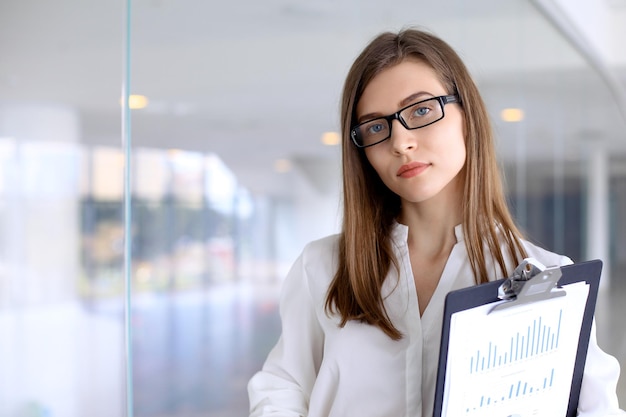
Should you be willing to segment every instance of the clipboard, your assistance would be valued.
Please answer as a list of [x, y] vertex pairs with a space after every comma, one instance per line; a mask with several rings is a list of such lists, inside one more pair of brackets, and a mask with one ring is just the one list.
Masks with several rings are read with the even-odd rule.
[[[450, 349], [451, 328], [455, 314], [477, 308], [488, 308], [492, 311], [501, 310], [514, 306], [531, 305], [560, 297], [568, 297], [563, 288], [571, 284], [586, 283], [588, 294], [583, 309], [582, 318], [575, 355], [568, 402], [565, 417], [576, 417], [578, 403], [591, 330], [597, 298], [602, 267], [602, 260], [593, 260], [564, 266], [543, 269], [534, 265], [531, 259], [526, 259], [515, 271], [511, 277], [450, 292], [445, 299], [439, 362], [436, 383], [433, 417], [442, 417], [446, 405], [444, 396], [451, 389], [445, 384], [451, 384], [446, 379]], [[515, 394], [520, 395], [521, 381], [517, 386], [511, 385], [510, 394], [504, 393], [500, 405]], [[545, 377], [543, 383], [535, 384], [535, 393], [546, 387], [548, 381], [552, 383], [552, 378]], [[468, 405], [467, 412], [463, 411], [467, 416], [480, 415], [479, 411], [471, 410]], [[471, 367], [478, 367], [479, 358], [472, 358]], [[483, 396], [480, 400], [480, 407], [493, 398], [487, 399]], [[532, 338], [529, 324], [527, 346]], [[509, 413], [503, 417], [517, 417], [517, 413]], [[495, 406], [495, 402], [501, 398], [499, 394], [490, 405]], [[524, 392], [530, 389], [531, 396], [533, 388], [531, 384], [530, 388], [524, 386]], [[511, 359], [513, 356], [513, 340], [511, 340]], [[499, 360], [503, 359], [502, 354], [498, 352]], [[493, 329], [496, 333], [502, 329]], [[484, 357], [481, 364], [484, 368]], [[570, 333], [578, 330], [573, 328]], [[489, 349], [491, 355], [492, 345]], [[496, 347], [494, 346], [494, 358]]]

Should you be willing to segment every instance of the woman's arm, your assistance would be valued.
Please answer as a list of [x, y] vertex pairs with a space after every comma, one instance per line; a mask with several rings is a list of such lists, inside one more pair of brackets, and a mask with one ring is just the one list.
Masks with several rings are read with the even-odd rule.
[[618, 400], [616, 393], [616, 388], [620, 372], [620, 366], [617, 360], [612, 356], [604, 352], [598, 345], [596, 337], [596, 328], [594, 319], [592, 327], [579, 400], [578, 411], [578, 417], [594, 417], [625, 416], [626, 412], [619, 409]]

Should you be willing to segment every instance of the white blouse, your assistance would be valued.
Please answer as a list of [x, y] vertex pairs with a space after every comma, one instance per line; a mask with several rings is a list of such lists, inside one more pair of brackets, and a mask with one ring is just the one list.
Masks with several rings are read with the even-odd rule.
[[[456, 242], [448, 259], [435, 292], [421, 318], [409, 257], [407, 241], [408, 227], [397, 223], [392, 233], [394, 251], [400, 266], [399, 276], [393, 267], [383, 286], [385, 308], [395, 326], [404, 336], [398, 341], [392, 340], [377, 327], [351, 320], [343, 328], [338, 326], [339, 318], [325, 312], [326, 293], [337, 267], [337, 235], [331, 236], [310, 243], [293, 265], [283, 284], [280, 305], [282, 333], [276, 345], [270, 353], [261, 371], [254, 375], [248, 385], [250, 404], [250, 417], [269, 416], [294, 417], [428, 417], [432, 416], [441, 333], [444, 299], [449, 291], [475, 285], [460, 225], [455, 228]], [[579, 402], [579, 417], [626, 415], [618, 406], [616, 387], [620, 371], [617, 360], [599, 349], [593, 326]], [[569, 258], [552, 253], [524, 241], [528, 255], [548, 266], [572, 263]], [[496, 265], [489, 263], [490, 280], [501, 278]], [[514, 268], [512, 260], [507, 259], [508, 265]]]

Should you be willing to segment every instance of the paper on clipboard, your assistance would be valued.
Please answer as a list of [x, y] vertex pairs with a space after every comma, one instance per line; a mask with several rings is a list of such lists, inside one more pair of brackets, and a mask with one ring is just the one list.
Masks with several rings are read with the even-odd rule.
[[455, 313], [451, 317], [447, 367], [442, 416], [447, 417], [476, 416], [485, 417], [520, 416], [553, 417], [566, 416], [577, 351], [580, 330], [590, 286], [585, 281], [563, 286], [567, 296], [520, 305], [491, 313], [493, 306], [501, 302], [488, 304]]

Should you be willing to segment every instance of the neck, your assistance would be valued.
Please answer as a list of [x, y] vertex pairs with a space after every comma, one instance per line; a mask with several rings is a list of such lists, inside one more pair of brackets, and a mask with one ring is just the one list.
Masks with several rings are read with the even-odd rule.
[[443, 252], [447, 253], [456, 242], [455, 227], [462, 222], [461, 193], [441, 193], [425, 202], [413, 203], [402, 202], [402, 208], [399, 222], [408, 226], [408, 241], [409, 247], [417, 250], [422, 254], [435, 256]]

